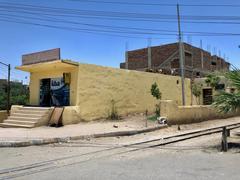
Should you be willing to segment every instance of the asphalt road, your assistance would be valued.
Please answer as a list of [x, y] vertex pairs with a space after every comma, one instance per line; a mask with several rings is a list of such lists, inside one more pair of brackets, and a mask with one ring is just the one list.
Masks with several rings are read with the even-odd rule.
[[85, 163], [81, 163], [67, 166], [18, 178], [23, 180], [32, 179], [40, 179], [38, 180], [53, 179], [63, 180], [70, 179], [108, 180], [127, 180], [131, 179], [136, 180], [156, 179], [183, 180], [203, 179], [210, 180], [219, 180], [224, 179], [239, 180], [240, 174], [239, 172], [240, 158], [239, 154], [209, 154], [201, 152], [190, 152], [186, 153], [178, 152], [159, 152], [155, 150], [154, 152], [139, 152], [126, 155], [111, 157], [89, 161]]
[[[239, 168], [240, 164], [240, 159], [239, 150], [226, 153], [219, 152], [215, 147], [220, 143], [219, 135], [213, 135], [183, 142], [161, 148], [146, 149], [132, 152], [132, 148], [117, 148], [106, 151], [106, 149], [112, 148], [113, 142], [117, 143], [118, 139], [116, 138], [105, 140], [95, 140], [88, 145], [87, 142], [76, 142], [72, 144], [64, 144], [41, 146], [18, 148], [2, 148], [0, 155], [1, 162], [0, 167], [0, 179], [13, 179], [30, 180], [34, 179], [43, 180], [67, 180], [71, 179], [108, 180], [127, 180], [131, 179], [142, 180], [148, 179], [191, 180], [195, 179], [218, 180], [224, 179], [233, 180], [238, 180], [240, 176]], [[17, 169], [16, 172], [6, 172], [7, 168], [21, 167], [22, 170]], [[129, 139], [127, 136], [125, 139], [119, 139], [119, 141], [125, 141]], [[211, 143], [211, 147], [206, 145]], [[22, 165], [27, 165], [26, 167]]]

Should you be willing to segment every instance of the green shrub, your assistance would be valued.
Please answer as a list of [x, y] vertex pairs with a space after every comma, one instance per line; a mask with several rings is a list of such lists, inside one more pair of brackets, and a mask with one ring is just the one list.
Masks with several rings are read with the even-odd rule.
[[[156, 82], [152, 84], [151, 89], [151, 95], [157, 99], [158, 100], [160, 100], [162, 95], [160, 91]], [[155, 113], [157, 117], [160, 117], [160, 102], [154, 106], [156, 107], [155, 112]]]
[[192, 87], [192, 91], [193, 95], [197, 98], [197, 104], [200, 104], [200, 97], [202, 93], [202, 89], [201, 85], [202, 84], [194, 83]]
[[111, 102], [111, 107], [110, 111], [108, 115], [108, 119], [113, 120], [119, 120], [120, 118], [118, 114], [117, 107], [116, 109], [116, 104], [115, 100], [112, 99]]

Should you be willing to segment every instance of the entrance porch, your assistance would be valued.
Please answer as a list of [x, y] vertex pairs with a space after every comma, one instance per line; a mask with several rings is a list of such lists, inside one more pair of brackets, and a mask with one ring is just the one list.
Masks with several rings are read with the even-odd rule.
[[16, 67], [16, 69], [28, 72], [30, 73], [30, 82], [29, 86], [30, 94], [30, 105], [33, 106], [47, 107], [56, 106], [75, 106], [76, 104], [77, 85], [78, 69], [78, 63], [70, 61], [62, 60], [56, 60], [54, 61], [44, 62]]

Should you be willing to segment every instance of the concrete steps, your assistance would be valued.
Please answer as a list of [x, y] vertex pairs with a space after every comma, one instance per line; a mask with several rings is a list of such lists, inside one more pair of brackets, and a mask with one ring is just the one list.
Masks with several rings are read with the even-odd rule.
[[28, 121], [20, 120], [22, 121], [16, 120], [14, 120], [8, 119], [3, 122], [5, 123], [12, 124], [10, 123], [14, 124], [27, 125], [31, 126], [35, 126], [36, 123], [37, 125], [37, 121]]
[[7, 123], [0, 123], [0, 127], [7, 128], [32, 128], [35, 126], [29, 125], [23, 125], [19, 124]]
[[53, 108], [32, 107], [31, 107], [19, 107], [19, 108], [14, 110], [8, 118], [9, 119], [4, 120], [3, 123], [0, 123], [0, 127], [13, 127], [32, 128], [40, 126], [47, 125], [51, 116], [53, 109]]

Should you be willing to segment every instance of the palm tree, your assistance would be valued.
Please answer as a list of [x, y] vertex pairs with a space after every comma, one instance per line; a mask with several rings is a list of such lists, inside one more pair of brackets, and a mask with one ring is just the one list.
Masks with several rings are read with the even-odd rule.
[[216, 88], [220, 81], [220, 77], [219, 77], [215, 74], [209, 74], [208, 76], [207, 74], [207, 79], [205, 81], [208, 85], [209, 86], [213, 89], [217, 89]]
[[221, 112], [227, 113], [230, 112], [236, 112], [236, 111], [240, 106], [240, 70], [238, 69], [234, 69], [234, 70], [227, 73], [226, 73], [225, 77], [230, 81], [232, 86], [238, 90], [234, 93], [228, 92], [221, 92], [217, 95], [215, 97], [213, 105], [215, 107]]

